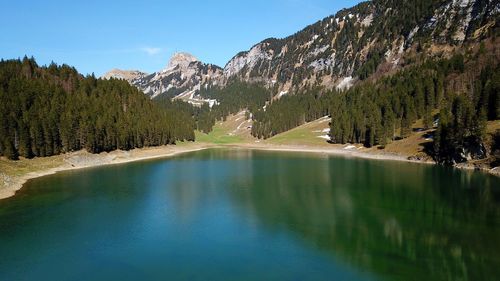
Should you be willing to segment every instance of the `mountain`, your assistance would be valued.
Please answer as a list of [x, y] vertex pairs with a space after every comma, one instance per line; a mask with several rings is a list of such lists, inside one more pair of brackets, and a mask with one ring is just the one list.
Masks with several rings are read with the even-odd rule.
[[[217, 122], [245, 110], [245, 118], [251, 121], [251, 135], [265, 139], [325, 116], [331, 117], [329, 138], [332, 143], [358, 143], [368, 147], [377, 146], [382, 150], [387, 144], [411, 137], [414, 129], [426, 130], [427, 138], [433, 141], [422, 148], [439, 163], [454, 164], [473, 159], [483, 160], [495, 154], [491, 166], [500, 164], [500, 131], [498, 126], [500, 118], [500, 54], [498, 46], [500, 2], [491, 0], [415, 0], [411, 1], [373, 0], [339, 12], [283, 39], [267, 39], [232, 58], [224, 68], [204, 63], [188, 53], [176, 53], [163, 70], [150, 74], [137, 71], [112, 70], [101, 79], [79, 75], [73, 67], [52, 65], [39, 67], [33, 59], [0, 61], [0, 125], [0, 154], [10, 158], [52, 155], [83, 148], [96, 152], [172, 143], [178, 140], [194, 140], [194, 128], [209, 133]], [[201, 106], [195, 107], [171, 99], [184, 101]], [[347, 89], [340, 92], [334, 88]]]
[[133, 84], [134, 80], [142, 78], [148, 75], [149, 74], [136, 70], [127, 70], [113, 69], [101, 77], [104, 79], [108, 79], [108, 80], [112, 78], [125, 80], [132, 84]]
[[207, 103], [212, 106], [217, 102], [214, 100], [204, 99], [195, 93], [203, 87], [207, 88], [221, 84], [223, 80], [223, 69], [215, 65], [202, 63], [197, 58], [190, 54], [186, 53], [176, 53], [170, 60], [167, 66], [162, 70], [148, 75], [138, 71], [133, 71], [113, 70], [104, 75], [103, 78], [115, 78], [124, 79], [138, 88], [153, 99], [161, 95], [165, 95], [170, 98], [183, 100], [196, 105]]
[[450, 52], [466, 43], [479, 40], [489, 35], [494, 30], [498, 30], [498, 20], [500, 12], [500, 2], [491, 0], [463, 0], [413, 1], [376, 0], [369, 2], [364, 2], [352, 8], [343, 10], [314, 24], [295, 34], [283, 39], [267, 39], [255, 45], [248, 51], [239, 53], [226, 64], [224, 71], [226, 78], [235, 78], [247, 81], [259, 81], [278, 85], [278, 92], [322, 86], [326, 88], [347, 87], [357, 80], [365, 79], [377, 72], [386, 72], [409, 63], [413, 53], [425, 51], [429, 56]]
[[[283, 39], [268, 39], [254, 46], [251, 50], [238, 54], [224, 68], [228, 80], [258, 81], [272, 86], [274, 97], [264, 108], [252, 112], [252, 136], [266, 139], [324, 116], [331, 116], [329, 142], [342, 144], [353, 143], [384, 149], [387, 144], [412, 137], [415, 129], [425, 131], [429, 143], [421, 146], [422, 154], [431, 156], [437, 163], [452, 165], [472, 160], [483, 161], [490, 167], [498, 167], [498, 150], [500, 110], [500, 54], [498, 46], [500, 2], [483, 0], [419, 0], [409, 1], [373, 0], [340, 12], [304, 29], [298, 33]], [[336, 87], [351, 88], [342, 92], [330, 90]], [[281, 93], [297, 93], [280, 99]]]
[[500, 11], [500, 2], [492, 0], [421, 0], [415, 1], [375, 0], [362, 3], [319, 21], [292, 35], [283, 39], [269, 38], [253, 46], [250, 50], [241, 52], [232, 58], [223, 69], [217, 66], [200, 62], [194, 56], [184, 53], [175, 54], [165, 70], [148, 75], [135, 71], [131, 72], [115, 71], [114, 77], [122, 77], [153, 98], [162, 95], [183, 99], [195, 104], [206, 102], [197, 95], [197, 91], [204, 87], [223, 86], [234, 79], [250, 83], [259, 82], [274, 90], [273, 95], [279, 97], [290, 92], [295, 92], [320, 86], [325, 89], [347, 89], [358, 81], [366, 79], [374, 74], [379, 75], [401, 68], [416, 61], [417, 53], [427, 57], [438, 56], [447, 56], [465, 44], [479, 41], [498, 32], [498, 26]]

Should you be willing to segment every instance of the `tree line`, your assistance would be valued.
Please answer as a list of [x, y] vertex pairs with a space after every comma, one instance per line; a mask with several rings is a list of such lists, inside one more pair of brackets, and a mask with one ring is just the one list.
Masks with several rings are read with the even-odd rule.
[[289, 130], [322, 117], [330, 114], [330, 105], [335, 96], [336, 92], [328, 92], [322, 95], [320, 90], [311, 90], [305, 93], [284, 96], [277, 100], [274, 100], [264, 108], [260, 108], [256, 111], [253, 111], [253, 120], [252, 135], [258, 138], [263, 139], [269, 138], [275, 135]]
[[53, 63], [48, 66], [38, 66], [34, 59], [25, 57], [23, 59], [0, 61], [0, 154], [10, 159], [16, 159], [20, 156], [28, 158], [49, 156], [82, 149], [95, 153], [119, 149], [126, 150], [148, 146], [172, 144], [180, 140], [194, 140], [194, 124], [190, 115], [177, 107], [173, 106], [162, 107], [155, 104], [142, 93], [125, 81], [113, 79], [108, 80], [96, 79], [94, 75], [82, 76], [72, 67]]
[[217, 120], [225, 121], [228, 115], [239, 113], [242, 109], [246, 109], [250, 112], [255, 112], [259, 109], [262, 108], [271, 97], [271, 91], [262, 85], [257, 83], [255, 84], [242, 82], [238, 80], [234, 80], [224, 87], [214, 87], [200, 90], [199, 94], [205, 98], [215, 99], [219, 102], [211, 108], [205, 103], [201, 108], [195, 110], [193, 115], [196, 121], [198, 130], [205, 133], [211, 132]]
[[471, 78], [470, 85], [457, 90], [452, 89], [453, 77], [465, 76], [465, 55], [457, 54], [447, 59], [430, 59], [419, 65], [408, 67], [390, 76], [373, 81], [364, 81], [347, 91], [339, 92], [335, 90], [323, 93], [319, 90], [310, 90], [306, 93], [286, 96], [267, 105], [265, 109], [254, 111], [252, 135], [259, 138], [267, 138], [327, 115], [331, 115], [330, 134], [332, 143], [362, 143], [367, 147], [386, 144], [396, 139], [405, 138], [411, 134], [414, 123], [419, 119], [423, 120], [423, 129], [429, 129], [437, 125], [434, 146], [431, 152], [437, 162], [447, 164], [464, 161], [467, 153], [470, 157], [485, 155], [484, 140], [487, 120], [500, 120], [500, 69], [498, 65], [485, 67], [479, 76]]
[[[473, 158], [483, 158], [487, 152], [483, 143], [486, 136], [486, 122], [500, 119], [500, 65], [495, 67], [487, 66], [481, 73], [478, 79], [474, 82], [473, 87], [467, 95], [454, 95], [442, 108], [440, 112], [440, 123], [436, 132], [434, 146], [435, 157], [438, 162], [446, 164], [452, 164], [465, 161], [468, 157]], [[500, 131], [497, 131], [493, 137], [492, 153], [497, 163], [500, 159], [498, 154], [499, 137]]]

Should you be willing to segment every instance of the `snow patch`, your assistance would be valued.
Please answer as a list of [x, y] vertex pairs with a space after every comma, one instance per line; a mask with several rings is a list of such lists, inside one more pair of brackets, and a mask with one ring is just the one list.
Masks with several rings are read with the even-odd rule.
[[328, 45], [326, 45], [321, 47], [317, 47], [308, 55], [312, 56], [316, 56], [320, 54], [325, 52], [330, 46]]
[[234, 58], [228, 63], [224, 69], [224, 73], [229, 77], [235, 75], [241, 71], [245, 66], [252, 68], [256, 65], [258, 61], [263, 60], [269, 60], [273, 57], [262, 49], [263, 44], [259, 44], [255, 46], [249, 51], [245, 54], [238, 56]]
[[371, 14], [369, 15], [364, 19], [363, 20], [361, 23], [361, 24], [363, 27], [367, 27], [371, 26], [372, 22], [373, 22], [374, 16], [375, 15]]
[[314, 68], [316, 71], [320, 71], [326, 69], [330, 66], [333, 66], [335, 62], [334, 60], [328, 59], [319, 59], [310, 63], [309, 66], [310, 67]]
[[466, 12], [466, 16], [465, 17], [460, 23], [460, 25], [456, 32], [453, 36], [453, 39], [457, 41], [462, 42], [465, 40], [466, 36], [466, 31], [469, 25], [472, 18], [472, 14], [473, 6], [469, 4], [471, 0], [462, 0], [459, 5], [462, 9], [463, 8], [469, 7]]
[[392, 50], [387, 50], [389, 51], [386, 51], [385, 55], [384, 55], [387, 61], [392, 55]]
[[[454, 0], [454, 4], [456, 4], [458, 2], [458, 3], [459, 7], [464, 8], [469, 6], [473, 0], [458, 0]], [[461, 1], [459, 2], [457, 1]]]
[[410, 41], [413, 39], [414, 35], [418, 32], [419, 28], [419, 26], [416, 26], [409, 34], [407, 40]]
[[208, 102], [210, 108], [214, 107], [213, 106], [221, 104], [216, 100], [214, 99], [209, 99]]
[[330, 121], [330, 117], [329, 116], [325, 116], [319, 119], [319, 123], [323, 123], [328, 122]]
[[278, 98], [282, 98], [281, 97], [288, 94], [288, 91], [282, 91], [278, 94]]
[[353, 77], [351, 76], [341, 79], [343, 80], [338, 84], [336, 88], [339, 90], [345, 90], [351, 88], [353, 84]]

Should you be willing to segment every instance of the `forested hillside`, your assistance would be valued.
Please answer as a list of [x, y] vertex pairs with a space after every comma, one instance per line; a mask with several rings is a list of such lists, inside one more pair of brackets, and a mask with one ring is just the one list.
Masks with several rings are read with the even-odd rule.
[[251, 118], [250, 112], [256, 112], [266, 104], [271, 99], [271, 92], [266, 88], [260, 84], [251, 84], [238, 81], [234, 81], [224, 87], [213, 86], [205, 88], [199, 91], [198, 94], [202, 99], [215, 99], [219, 101], [211, 107], [206, 103], [199, 106], [194, 106], [190, 103], [179, 100], [172, 101], [169, 96], [163, 95], [156, 98], [153, 101], [163, 107], [169, 108], [173, 107], [177, 108], [193, 117], [193, 121], [197, 129], [202, 132], [207, 133], [211, 132], [217, 120], [224, 121], [230, 114], [235, 114], [244, 109], [248, 111], [247, 119]]
[[[368, 146], [386, 143], [396, 138], [406, 137], [414, 121], [423, 117], [427, 126], [434, 121], [430, 113], [443, 108], [442, 98], [449, 104], [452, 95], [466, 94], [472, 101], [476, 92], [471, 89], [486, 64], [494, 69], [498, 62], [497, 40], [500, 5], [494, 1], [472, 0], [457, 1], [447, 0], [434, 1], [426, 0], [406, 1], [376, 0], [361, 3], [351, 8], [343, 10], [283, 39], [267, 39], [257, 44], [248, 51], [239, 53], [226, 65], [224, 72], [228, 83], [259, 83], [268, 89], [271, 94], [266, 107], [252, 108], [254, 123], [252, 134], [260, 138], [268, 138], [325, 115], [332, 114], [335, 124], [332, 131], [335, 142], [361, 142]], [[223, 103], [223, 98], [209, 91], [204, 97]], [[387, 125], [394, 122], [391, 135]], [[356, 86], [341, 95], [337, 92]], [[211, 116], [221, 119], [219, 114], [205, 114]], [[472, 72], [464, 71], [470, 66], [474, 68]], [[474, 57], [467, 53], [474, 49]], [[382, 105], [386, 102], [391, 102], [390, 106]], [[341, 112], [332, 112], [332, 107]], [[382, 107], [384, 112], [376, 113]], [[432, 96], [429, 92], [438, 92]], [[464, 65], [464, 58], [469, 66]], [[385, 123], [378, 119], [385, 118]]]
[[[458, 55], [448, 60], [430, 60], [423, 64], [408, 69], [374, 83], [366, 83], [340, 95], [333, 103], [331, 113], [335, 118], [331, 124], [331, 133], [332, 141], [338, 143], [363, 143], [368, 147], [375, 145], [384, 145], [397, 138], [406, 138], [412, 131], [412, 125], [419, 119], [423, 120], [423, 129], [429, 129], [437, 126], [433, 151], [430, 151], [438, 162], [450, 164], [464, 161], [467, 154], [474, 158], [482, 158], [487, 154], [483, 144], [486, 134], [486, 121], [496, 120], [500, 119], [500, 67], [496, 66], [487, 66], [480, 72], [480, 76], [469, 81], [465, 91], [452, 91], [453, 83], [460, 80], [453, 80], [452, 76], [464, 77], [464, 64], [462, 55]], [[441, 113], [433, 114], [438, 108]]]
[[0, 61], [0, 154], [11, 159], [16, 159], [20, 156], [28, 158], [48, 156], [83, 149], [93, 153], [118, 149], [127, 150], [140, 147], [172, 144], [179, 140], [194, 140], [194, 122], [189, 114], [174, 106], [161, 107], [153, 103], [149, 98], [125, 81], [116, 79], [106, 80], [97, 79], [93, 76], [84, 77], [73, 68], [66, 65], [59, 66], [54, 63], [48, 66], [38, 66], [33, 58], [29, 59], [25, 57], [23, 60]]
[[139, 71], [126, 71], [114, 70], [104, 76], [126, 79], [148, 95], [155, 97], [165, 95], [190, 102], [194, 104], [214, 102], [200, 97], [195, 93], [208, 87], [228, 85], [235, 81], [241, 81], [247, 83], [260, 83], [272, 91], [273, 97], [284, 91], [291, 93], [308, 91], [320, 87], [326, 90], [347, 88], [374, 75], [379, 76], [408, 66], [419, 60], [415, 55], [444, 57], [462, 49], [466, 45], [499, 35], [500, 2], [490, 0], [414, 0], [410, 1], [374, 0], [360, 3], [353, 7], [344, 9], [313, 24], [285, 38], [269, 38], [257, 43], [248, 50], [236, 54], [223, 68], [200, 62], [192, 55], [185, 53], [178, 53], [173, 56], [167, 67], [162, 70], [149, 75]]
[[447, 59], [424, 58], [420, 64], [417, 63], [393, 74], [363, 82], [347, 91], [310, 91], [304, 94], [286, 96], [255, 112], [252, 134], [260, 138], [267, 138], [328, 114], [332, 117], [330, 136], [333, 143], [362, 143], [367, 147], [386, 144], [397, 139], [406, 138], [411, 134], [413, 125], [419, 118], [423, 120], [423, 130], [437, 127], [434, 145], [429, 152], [439, 163], [451, 164], [465, 161], [466, 157], [477, 158], [485, 157], [487, 153], [484, 144], [486, 133], [486, 122], [500, 120], [500, 68], [498, 64], [499, 51], [495, 39], [486, 41], [462, 54], [458, 53]]
[[274, 101], [265, 107], [252, 112], [254, 121], [251, 133], [254, 137], [265, 139], [294, 128], [306, 123], [320, 118], [324, 116], [330, 115], [332, 102], [337, 98], [338, 91], [331, 91], [324, 93], [319, 90], [312, 90], [305, 93], [294, 95], [287, 95], [279, 99]]
[[[221, 101], [210, 109], [207, 104], [202, 107], [197, 117], [198, 129], [203, 132], [210, 132], [216, 120], [225, 120], [226, 117], [231, 114], [235, 114], [241, 110], [246, 109], [250, 112], [255, 112], [259, 109], [262, 108], [271, 97], [271, 92], [262, 85], [260, 84], [250, 84], [238, 81], [234, 81], [224, 88], [215, 87], [200, 91], [200, 95], [205, 98], [212, 98]], [[246, 118], [250, 118], [249, 114]]]
[[[246, 117], [253, 120], [252, 136], [265, 139], [327, 115], [331, 116], [331, 141], [335, 143], [362, 143], [366, 146], [385, 145], [395, 140], [408, 137], [416, 120], [423, 120], [424, 130], [436, 126], [435, 143], [429, 152], [440, 163], [455, 163], [471, 157], [482, 157], [486, 154], [484, 145], [486, 121], [499, 120], [499, 53], [498, 44], [500, 4], [490, 0], [421, 0], [409, 1], [373, 0], [343, 10], [283, 39], [266, 39], [246, 52], [239, 53], [222, 69], [199, 61], [187, 53], [176, 53], [165, 70], [150, 75], [140, 72], [113, 71], [106, 76], [109, 80], [96, 79], [92, 76], [84, 77], [67, 65], [39, 67], [33, 59], [4, 61], [0, 62], [0, 154], [10, 158], [44, 156], [82, 149], [97, 152], [173, 143], [178, 140], [194, 140], [194, 129], [207, 133], [211, 131], [217, 120], [223, 120], [229, 115], [246, 109]], [[110, 77], [120, 77], [144, 91], [146, 95], [124, 82]]]

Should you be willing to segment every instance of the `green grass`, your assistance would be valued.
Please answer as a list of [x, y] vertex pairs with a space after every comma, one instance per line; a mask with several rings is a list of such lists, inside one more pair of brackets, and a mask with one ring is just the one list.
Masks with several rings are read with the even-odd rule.
[[320, 131], [328, 127], [328, 123], [320, 123], [315, 121], [311, 123], [306, 124], [275, 136], [265, 141], [272, 144], [280, 144], [303, 145], [326, 145], [327, 141], [322, 138], [317, 137], [323, 135], [327, 133], [315, 132], [316, 131]]
[[225, 144], [240, 143], [244, 142], [244, 139], [239, 136], [235, 135], [231, 136], [226, 129], [219, 127], [221, 126], [215, 125], [213, 131], [208, 134], [203, 133], [198, 131], [195, 132], [195, 137], [197, 142], [207, 143], [220, 144]]
[[[320, 131], [329, 127], [329, 122], [319, 121], [314, 121], [275, 136], [265, 141], [264, 143], [280, 145], [313, 145], [315, 146], [328, 145], [327, 140], [317, 137], [326, 134]], [[240, 122], [235, 122], [230, 117], [227, 121], [218, 123], [214, 126], [213, 131], [207, 134], [197, 131], [195, 132], [196, 142], [204, 143], [219, 144], [219, 145], [245, 143], [252, 143], [256, 140], [245, 134], [240, 134], [230, 135], [230, 134]]]

